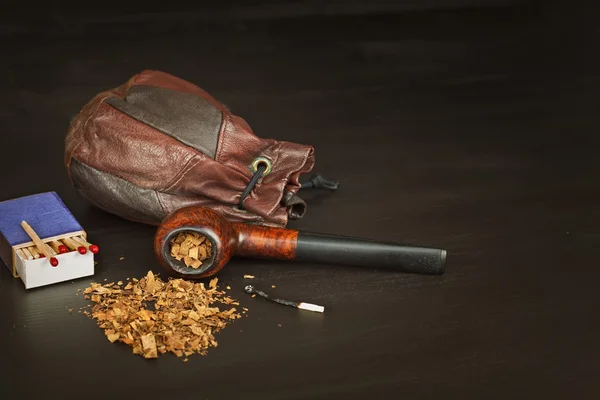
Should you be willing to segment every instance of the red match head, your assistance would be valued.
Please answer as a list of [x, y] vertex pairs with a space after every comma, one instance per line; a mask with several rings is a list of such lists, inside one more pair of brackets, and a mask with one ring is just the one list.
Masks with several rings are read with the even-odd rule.
[[99, 251], [99, 247], [96, 245], [91, 245], [90, 244], [89, 249], [92, 253], [97, 254]]
[[81, 254], [86, 254], [87, 250], [84, 246], [79, 246], [78, 248], [78, 252]]
[[68, 252], [68, 248], [64, 245], [60, 245], [59, 247], [58, 245], [58, 250], [60, 254], [63, 254]]
[[51, 257], [53, 258], [50, 258], [50, 264], [54, 267], [58, 266], [59, 262], [58, 261], [55, 257]]

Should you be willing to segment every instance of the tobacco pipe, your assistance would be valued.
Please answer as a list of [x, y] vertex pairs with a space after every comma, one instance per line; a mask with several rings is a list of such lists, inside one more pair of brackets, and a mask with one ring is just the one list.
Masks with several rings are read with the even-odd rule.
[[[380, 268], [413, 273], [439, 275], [444, 273], [446, 256], [446, 251], [441, 249], [410, 246], [357, 238], [316, 233], [300, 232], [296, 230], [231, 222], [212, 209], [195, 206], [190, 206], [179, 209], [166, 217], [158, 227], [154, 242], [154, 252], [161, 265], [173, 274], [181, 277], [196, 279], [213, 275], [222, 269], [233, 256], [267, 259], [291, 260], [362, 267]], [[170, 255], [170, 240], [180, 232], [193, 231], [205, 236], [212, 244], [212, 255], [197, 269], [187, 266]]]

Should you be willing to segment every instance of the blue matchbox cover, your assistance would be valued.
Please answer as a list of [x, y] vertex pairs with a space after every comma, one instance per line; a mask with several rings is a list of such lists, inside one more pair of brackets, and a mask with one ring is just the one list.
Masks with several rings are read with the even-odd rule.
[[84, 230], [63, 202], [56, 192], [46, 192], [4, 201], [0, 203], [0, 232], [11, 246], [15, 246], [27, 242], [31, 242], [31, 238], [27, 234], [21, 225], [21, 221], [26, 221], [43, 241], [46, 238]]

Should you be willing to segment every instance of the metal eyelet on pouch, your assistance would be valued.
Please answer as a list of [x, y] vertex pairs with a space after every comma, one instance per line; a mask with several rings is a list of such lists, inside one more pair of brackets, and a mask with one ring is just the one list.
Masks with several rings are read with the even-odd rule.
[[252, 163], [250, 168], [253, 174], [254, 173], [258, 170], [258, 168], [261, 164], [265, 164], [266, 165], [266, 169], [263, 174], [263, 176], [268, 174], [271, 172], [272, 168], [272, 163], [270, 159], [260, 156], [262, 157], [257, 157]]
[[257, 183], [272, 170], [272, 161], [265, 157], [261, 156], [253, 160], [250, 166], [250, 169], [253, 175], [248, 185], [244, 191], [241, 195], [239, 204], [235, 205], [233, 208], [234, 211], [242, 213], [248, 212], [243, 208], [243, 203], [242, 199], [245, 199], [250, 193]]

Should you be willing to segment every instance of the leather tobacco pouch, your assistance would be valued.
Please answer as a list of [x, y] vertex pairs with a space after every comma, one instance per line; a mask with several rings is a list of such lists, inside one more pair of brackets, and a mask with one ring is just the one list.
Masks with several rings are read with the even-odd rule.
[[83, 107], [71, 122], [65, 141], [65, 164], [71, 183], [80, 195], [99, 208], [128, 220], [157, 226], [165, 216], [184, 206], [197, 205], [211, 208], [222, 213], [228, 220], [272, 226], [285, 226], [289, 219], [300, 219], [306, 211], [306, 203], [297, 196], [300, 175], [311, 171], [314, 165], [314, 150], [311, 146], [257, 137], [244, 119], [235, 115], [203, 89], [187, 81], [160, 71], [145, 70], [135, 75], [122, 85], [98, 94]]

